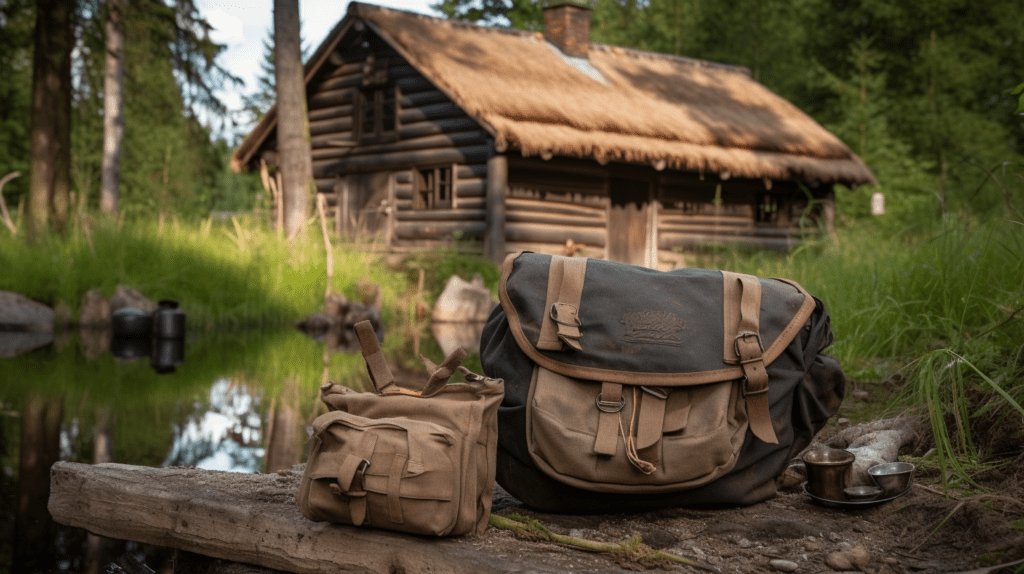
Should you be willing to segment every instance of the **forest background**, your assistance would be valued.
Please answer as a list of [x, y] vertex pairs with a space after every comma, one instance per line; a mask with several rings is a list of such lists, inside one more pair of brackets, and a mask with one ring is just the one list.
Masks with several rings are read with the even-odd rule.
[[[980, 5], [960, 0], [878, 2], [874, 0], [740, 0], [729, 4], [704, 0], [593, 0], [593, 41], [746, 66], [757, 80], [796, 105], [844, 140], [876, 174], [880, 187], [838, 192], [840, 218], [847, 223], [866, 217], [871, 192], [885, 192], [894, 233], [918, 232], [950, 212], [992, 217], [1008, 206], [1005, 186], [1011, 173], [1020, 173], [1024, 142], [1024, 124], [1013, 89], [1024, 80], [1024, 13], [1012, 0], [998, 0]], [[127, 220], [172, 215], [188, 219], [207, 218], [212, 211], [252, 210], [261, 194], [257, 177], [230, 173], [227, 159], [239, 133], [243, 134], [274, 101], [272, 57], [267, 61], [264, 76], [242, 109], [228, 109], [212, 95], [234, 77], [217, 63], [218, 46], [209, 40], [209, 29], [191, 0], [142, 0], [128, 3], [125, 18], [125, 121], [120, 218]], [[104, 0], [78, 0], [70, 19], [74, 30], [71, 179], [73, 210], [85, 214], [98, 208], [103, 134]], [[3, 195], [14, 212], [28, 195], [33, 45], [37, 3], [30, 0], [2, 0], [0, 8], [0, 177], [16, 170], [25, 176], [7, 183]], [[542, 28], [542, 2], [528, 0], [445, 0], [434, 7], [448, 17], [535, 30]]]
[[[933, 426], [971, 419], [1010, 429], [1002, 436], [1019, 456], [1024, 427], [1024, 206], [1024, 12], [1013, 0], [970, 3], [965, 0], [735, 0], [592, 0], [592, 41], [746, 66], [754, 78], [796, 105], [846, 142], [876, 174], [879, 185], [837, 190], [838, 241], [813, 242], [783, 256], [715, 250], [694, 256], [693, 262], [762, 275], [790, 276], [827, 301], [838, 336], [833, 351], [855, 379], [900, 381], [922, 401], [934, 401]], [[234, 174], [227, 164], [238, 133], [245, 133], [275, 100], [270, 38], [261, 85], [250, 94], [243, 109], [228, 109], [213, 95], [218, 87], [237, 80], [217, 63], [220, 50], [191, 0], [131, 0], [125, 7], [124, 141], [116, 225], [101, 213], [105, 31], [110, 0], [76, 0], [70, 13], [71, 94], [69, 216], [34, 247], [24, 241], [27, 234], [0, 230], [0, 289], [17, 291], [46, 303], [77, 303], [84, 290], [126, 281], [156, 294], [189, 292], [191, 316], [210, 327], [265, 321], [283, 324], [308, 311], [324, 291], [323, 245], [312, 239], [297, 251], [281, 246], [268, 224], [268, 200], [256, 174]], [[32, 90], [36, 18], [54, 0], [0, 0], [0, 175], [22, 172], [2, 189], [16, 228], [24, 229], [30, 187]], [[452, 269], [491, 269], [488, 264], [425, 254], [395, 273], [357, 253], [340, 254], [334, 288], [351, 296], [364, 276], [382, 285], [386, 300], [423, 302], [406, 296], [416, 283], [412, 271], [425, 268], [434, 295]], [[542, 3], [528, 0], [445, 0], [434, 7], [447, 17], [534, 30], [542, 29]], [[952, 433], [948, 451], [974, 451], [967, 428]], [[885, 193], [886, 216], [870, 216], [870, 195]], [[186, 278], [177, 266], [183, 256], [198, 273]], [[227, 222], [215, 223], [217, 213], [247, 215]], [[385, 308], [386, 323], [404, 311]]]

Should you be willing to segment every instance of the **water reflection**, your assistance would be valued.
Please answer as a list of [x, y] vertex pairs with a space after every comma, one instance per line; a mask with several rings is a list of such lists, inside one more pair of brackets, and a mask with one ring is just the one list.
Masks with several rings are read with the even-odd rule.
[[210, 390], [208, 402], [194, 402], [192, 413], [184, 424], [174, 423], [174, 439], [169, 453], [161, 466], [186, 466], [210, 470], [253, 473], [260, 472], [265, 451], [262, 445], [262, 421], [257, 409], [261, 400], [252, 395], [248, 388], [225, 378], [216, 381]]
[[[164, 551], [140, 545], [86, 536], [85, 531], [52, 525], [47, 511], [49, 468], [56, 459], [85, 463], [113, 462], [149, 466], [179, 465], [234, 472], [269, 472], [294, 465], [305, 455], [305, 427], [323, 408], [318, 399], [320, 382], [327, 378], [359, 390], [367, 379], [360, 353], [327, 353], [324, 341], [316, 341], [292, 329], [190, 334], [187, 359], [170, 375], [157, 375], [150, 366], [155, 349], [132, 352], [140, 360], [126, 361], [115, 358], [106, 347], [96, 355], [96, 334], [67, 333], [42, 349], [0, 361], [0, 573], [37, 568], [46, 571], [97, 572], [130, 550], [154, 567], [167, 558]], [[446, 325], [433, 330], [427, 323], [407, 332], [390, 328], [384, 349], [396, 372], [407, 371], [418, 380], [426, 380], [419, 354], [440, 362], [455, 343], [471, 348], [467, 367], [479, 371], [478, 357], [473, 353], [480, 335], [476, 326]]]

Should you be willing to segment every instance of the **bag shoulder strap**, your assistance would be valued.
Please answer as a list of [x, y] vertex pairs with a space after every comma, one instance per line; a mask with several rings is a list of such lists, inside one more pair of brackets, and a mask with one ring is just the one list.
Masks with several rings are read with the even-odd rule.
[[724, 359], [726, 363], [737, 363], [742, 367], [744, 378], [743, 393], [745, 397], [750, 428], [754, 435], [765, 443], [778, 444], [770, 415], [768, 397], [768, 385], [769, 381], [764, 359], [764, 350], [759, 329], [761, 294], [761, 284], [759, 279], [753, 276], [723, 271], [723, 312], [725, 332]]

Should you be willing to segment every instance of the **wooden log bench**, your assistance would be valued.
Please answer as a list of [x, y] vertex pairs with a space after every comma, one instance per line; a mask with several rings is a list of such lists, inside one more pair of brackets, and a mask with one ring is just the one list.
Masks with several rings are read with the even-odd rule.
[[293, 499], [300, 475], [295, 470], [276, 474], [238, 474], [187, 468], [154, 468], [110, 463], [91, 465], [58, 461], [51, 469], [51, 493], [48, 507], [53, 519], [62, 524], [82, 528], [99, 536], [175, 548], [207, 556], [296, 573], [357, 572], [378, 573], [399, 572], [410, 574], [425, 572], [478, 573], [557, 572], [549, 566], [493, 552], [487, 547], [486, 536], [449, 539], [428, 538], [372, 529], [311, 522], [301, 515]]

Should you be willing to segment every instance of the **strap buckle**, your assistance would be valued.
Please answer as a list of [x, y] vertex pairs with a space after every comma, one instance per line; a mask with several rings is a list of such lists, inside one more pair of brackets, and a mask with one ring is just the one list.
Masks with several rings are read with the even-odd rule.
[[[556, 324], [574, 327], [580, 327], [581, 323], [579, 319], [579, 308], [575, 305], [562, 302], [554, 302], [549, 309], [549, 316]], [[573, 322], [564, 321], [559, 319], [556, 315], [555, 308], [559, 305], [565, 306], [571, 308], [576, 312], [573, 316]]]
[[759, 333], [754, 331], [743, 331], [738, 333], [734, 339], [734, 350], [737, 357], [743, 359], [739, 349], [739, 343], [740, 339], [745, 339], [749, 337], [753, 337], [756, 339], [760, 352], [763, 356], [764, 350], [761, 338]]
[[625, 404], [625, 397], [620, 397], [620, 401], [617, 405], [614, 401], [603, 401], [601, 398], [601, 392], [595, 397], [597, 407], [601, 412], [610, 413], [616, 413], [622, 410]]

